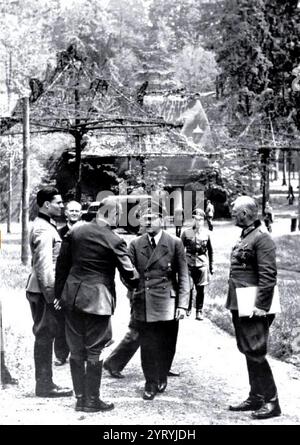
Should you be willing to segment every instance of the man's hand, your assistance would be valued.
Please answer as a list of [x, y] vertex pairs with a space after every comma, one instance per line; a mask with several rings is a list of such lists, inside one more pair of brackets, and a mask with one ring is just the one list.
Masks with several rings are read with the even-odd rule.
[[177, 307], [175, 316], [176, 320], [179, 320], [185, 318], [186, 312], [186, 310], [182, 308], [178, 308]]
[[213, 266], [210, 266], [210, 274], [213, 275], [214, 271]]
[[62, 308], [60, 300], [55, 298], [53, 302], [53, 303], [55, 310], [61, 310]]
[[258, 307], [254, 307], [252, 314], [248, 317], [250, 318], [254, 317], [252, 316], [263, 317], [267, 315], [267, 312], [265, 310], [257, 308]]

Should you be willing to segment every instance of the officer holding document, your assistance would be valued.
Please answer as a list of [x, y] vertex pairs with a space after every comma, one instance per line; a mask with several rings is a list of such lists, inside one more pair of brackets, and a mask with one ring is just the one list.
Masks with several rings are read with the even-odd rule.
[[[233, 202], [232, 215], [236, 225], [243, 229], [239, 240], [232, 250], [231, 259], [228, 296], [226, 306], [232, 313], [232, 318], [235, 331], [238, 349], [246, 356], [250, 387], [249, 397], [244, 402], [228, 407], [232, 411], [253, 411], [251, 415], [253, 419], [265, 419], [277, 416], [281, 414], [275, 382], [268, 362], [266, 358], [269, 328], [274, 319], [274, 313], [269, 313], [272, 303], [277, 274], [276, 263], [276, 249], [272, 238], [257, 218], [258, 210], [257, 204], [251, 197], [241, 196]], [[256, 292], [252, 309], [248, 316], [240, 313], [241, 308], [238, 304], [238, 298], [247, 298], [251, 287]]]

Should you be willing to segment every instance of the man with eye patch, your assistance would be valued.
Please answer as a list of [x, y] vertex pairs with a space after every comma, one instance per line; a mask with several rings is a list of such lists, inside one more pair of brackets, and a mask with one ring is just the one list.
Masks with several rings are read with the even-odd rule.
[[34, 356], [36, 387], [35, 392], [36, 396], [48, 398], [72, 396], [72, 390], [60, 387], [53, 382], [52, 364], [53, 346], [54, 340], [58, 332], [59, 322], [59, 314], [61, 307], [55, 296], [54, 288], [55, 280], [55, 267], [57, 259], [61, 246], [61, 239], [58, 233], [55, 218], [60, 217], [63, 207], [63, 202], [58, 190], [50, 185], [38, 191], [36, 198], [38, 209], [38, 214], [32, 224], [30, 235], [30, 245], [32, 256], [32, 269], [26, 287], [26, 296], [29, 302], [33, 320], [33, 333], [35, 337], [34, 346]]
[[[232, 411], [252, 411], [252, 419], [264, 419], [279, 416], [281, 412], [275, 383], [271, 369], [266, 358], [269, 329], [274, 319], [274, 314], [268, 314], [272, 303], [277, 274], [276, 261], [276, 248], [272, 238], [258, 219], [258, 208], [256, 203], [250, 196], [241, 196], [233, 202], [232, 215], [236, 226], [242, 228], [241, 238], [232, 250], [229, 281], [229, 288], [226, 306], [231, 312], [235, 331], [238, 349], [245, 355], [249, 377], [250, 391], [248, 398], [240, 404], [228, 407]], [[248, 316], [240, 317], [238, 311], [236, 288], [256, 286], [258, 290], [252, 314]]]

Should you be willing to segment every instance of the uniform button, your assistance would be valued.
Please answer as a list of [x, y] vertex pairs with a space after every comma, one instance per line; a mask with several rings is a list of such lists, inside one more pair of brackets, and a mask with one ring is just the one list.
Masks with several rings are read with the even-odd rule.
[[146, 290], [149, 290], [149, 287], [147, 287]]

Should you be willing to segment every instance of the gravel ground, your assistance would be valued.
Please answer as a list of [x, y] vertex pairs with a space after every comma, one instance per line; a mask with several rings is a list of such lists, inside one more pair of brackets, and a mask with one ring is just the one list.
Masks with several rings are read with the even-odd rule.
[[[34, 393], [33, 341], [31, 313], [23, 290], [11, 290], [0, 289], [0, 297], [2, 298], [5, 333], [6, 361], [13, 376], [19, 379], [19, 387], [11, 386], [1, 390], [0, 405], [0, 425], [239, 425], [281, 425], [300, 424], [300, 367], [296, 368], [293, 364], [270, 359], [270, 363], [276, 380], [282, 411], [282, 417], [260, 421], [251, 420], [249, 413], [233, 413], [227, 410], [228, 404], [239, 402], [247, 396], [248, 386], [245, 358], [238, 352], [234, 338], [218, 328], [207, 319], [201, 322], [194, 319], [194, 312], [189, 319], [181, 321], [176, 354], [173, 369], [181, 371], [181, 377], [170, 378], [166, 392], [157, 396], [153, 401], [141, 400], [144, 381], [138, 352], [124, 370], [126, 378], [122, 380], [113, 379], [105, 372], [103, 377], [101, 398], [106, 401], [114, 401], [115, 410], [105, 413], [86, 414], [74, 412], [75, 399], [72, 397], [60, 399], [46, 399], [36, 398]], [[129, 308], [125, 288], [117, 279], [117, 290], [118, 300], [116, 312], [112, 319], [115, 344], [123, 337], [126, 331], [129, 315]], [[216, 223], [213, 234], [216, 243], [227, 250], [239, 233], [238, 229], [227, 223]], [[68, 364], [58, 368], [54, 367], [54, 382], [66, 386], [72, 386]], [[273, 227], [273, 234], [289, 233], [289, 219], [281, 221], [277, 220]], [[220, 254], [219, 262], [223, 262], [223, 258]], [[112, 345], [107, 353], [115, 346]]]
[[[141, 397], [144, 383], [138, 352], [124, 371], [126, 378], [122, 380], [116, 380], [104, 373], [102, 388], [102, 399], [115, 402], [115, 410], [105, 413], [86, 414], [74, 412], [74, 398], [52, 399], [42, 399], [34, 397], [33, 340], [29, 308], [23, 293], [16, 291], [14, 295], [7, 295], [3, 298], [4, 322], [6, 328], [7, 362], [12, 373], [20, 382], [18, 387], [9, 386], [1, 391], [0, 408], [0, 424], [5, 425], [11, 424], [28, 425], [160, 425], [203, 425], [260, 424], [277, 425], [300, 424], [300, 370], [293, 365], [270, 358], [278, 389], [283, 415], [277, 418], [261, 421], [250, 420], [249, 413], [232, 413], [227, 410], [228, 404], [241, 401], [247, 394], [248, 389], [247, 374], [244, 358], [236, 349], [235, 339], [216, 327], [207, 318], [203, 321], [195, 321], [194, 314], [189, 318], [181, 322], [177, 351], [173, 368], [181, 371], [181, 377], [169, 378], [168, 390], [151, 401], [143, 401]], [[126, 330], [123, 312], [129, 310], [123, 286], [118, 282], [119, 294], [119, 304], [113, 320], [114, 338], [116, 342], [123, 336]], [[54, 367], [54, 379], [59, 384], [71, 386], [69, 365], [58, 368]], [[16, 304], [19, 310], [15, 316]]]

